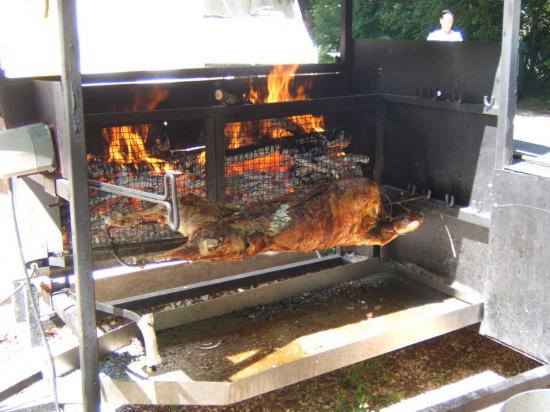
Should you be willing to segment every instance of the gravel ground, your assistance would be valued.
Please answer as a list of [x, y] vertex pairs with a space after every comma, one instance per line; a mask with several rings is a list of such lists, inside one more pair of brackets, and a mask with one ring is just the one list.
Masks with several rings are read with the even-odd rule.
[[[503, 377], [510, 377], [539, 366], [539, 363], [478, 334], [476, 328], [470, 327], [366, 361], [226, 407], [143, 406], [137, 405], [118, 406], [117, 412], [144, 411], [172, 412], [177, 410], [186, 411], [331, 411], [375, 411], [403, 400], [489, 370]], [[6, 321], [12, 308], [6, 304], [0, 307], [0, 316], [3, 320], [0, 331], [0, 365], [4, 367], [18, 359], [28, 361], [28, 353], [22, 352], [15, 328]], [[48, 322], [48, 335], [54, 347], [74, 341], [67, 328], [56, 326], [55, 322]], [[43, 382], [39, 388], [27, 390], [26, 398], [44, 404], [52, 401], [47, 396], [49, 389]], [[26, 407], [10, 409], [0, 402], [0, 410], [54, 411], [52, 404], [36, 408], [31, 401]], [[4, 382], [12, 375], [2, 373]], [[35, 352], [34, 357], [43, 356], [42, 352]]]
[[188, 411], [318, 411], [375, 411], [400, 401], [486, 371], [492, 371], [503, 377], [510, 377], [539, 366], [539, 363], [524, 356], [478, 334], [474, 328], [467, 328], [443, 336], [366, 361], [269, 393], [226, 407], [141, 406], [129, 405], [119, 407], [116, 412], [145, 411], [170, 412], [175, 410]]

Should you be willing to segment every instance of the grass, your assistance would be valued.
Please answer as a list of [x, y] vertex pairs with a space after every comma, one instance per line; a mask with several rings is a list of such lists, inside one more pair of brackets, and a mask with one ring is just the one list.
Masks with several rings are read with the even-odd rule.
[[349, 367], [342, 370], [338, 373], [338, 380], [341, 387], [336, 396], [335, 411], [364, 412], [368, 412], [373, 411], [368, 404], [392, 404], [398, 402], [403, 399], [403, 394], [398, 391], [387, 390], [390, 386], [392, 379], [391, 375], [387, 371], [383, 362], [375, 359], [363, 362]]
[[300, 401], [302, 397], [301, 392], [301, 390], [298, 384], [293, 384], [288, 387], [288, 391], [285, 397], [286, 400], [291, 401]]
[[446, 373], [435, 373], [433, 379], [434, 382], [440, 385], [442, 385], [446, 383], [448, 379], [448, 377]]

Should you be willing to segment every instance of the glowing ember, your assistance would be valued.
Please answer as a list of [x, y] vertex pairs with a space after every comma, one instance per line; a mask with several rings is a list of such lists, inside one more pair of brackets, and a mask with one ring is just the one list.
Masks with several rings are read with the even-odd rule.
[[203, 167], [206, 163], [206, 151], [204, 150], [202, 150], [198, 156], [197, 159], [198, 164]]
[[279, 150], [266, 155], [230, 164], [227, 165], [226, 174], [243, 174], [247, 172], [264, 173], [269, 173], [278, 172], [282, 173], [286, 172], [291, 168], [290, 157], [280, 154]]

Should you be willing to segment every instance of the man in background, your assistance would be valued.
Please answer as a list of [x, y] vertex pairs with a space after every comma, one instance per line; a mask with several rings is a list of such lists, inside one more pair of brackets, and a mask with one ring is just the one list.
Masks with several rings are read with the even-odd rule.
[[462, 34], [458, 31], [451, 30], [454, 22], [454, 17], [453, 13], [449, 10], [443, 10], [440, 17], [440, 24], [441, 28], [430, 32], [427, 38], [428, 41], [463, 41]]

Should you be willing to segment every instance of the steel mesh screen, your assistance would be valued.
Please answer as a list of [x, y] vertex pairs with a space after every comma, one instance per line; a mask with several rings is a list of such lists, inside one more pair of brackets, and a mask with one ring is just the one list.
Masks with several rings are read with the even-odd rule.
[[369, 162], [367, 157], [353, 152], [350, 148], [352, 140], [351, 134], [340, 128], [336, 129], [324, 130], [324, 120], [323, 116], [303, 115], [289, 117], [240, 122], [231, 122], [226, 124], [225, 131], [226, 150], [225, 155], [226, 196], [230, 201], [241, 203], [264, 201], [301, 190], [320, 183], [346, 177], [364, 175], [363, 168]]
[[[124, 126], [102, 129], [101, 134], [105, 142], [104, 155], [88, 155], [88, 177], [93, 180], [153, 193], [164, 194], [164, 175], [167, 170], [181, 171], [181, 175], [177, 180], [178, 195], [189, 193], [200, 195], [206, 195], [206, 155], [204, 147], [186, 148], [174, 144], [176, 138], [151, 133], [152, 125], [140, 125], [136, 126]], [[92, 247], [107, 246], [110, 242], [105, 224], [105, 218], [114, 213], [129, 213], [153, 207], [156, 204], [129, 197], [115, 195], [95, 189], [90, 189], [89, 193], [92, 239]], [[179, 233], [172, 232], [167, 225], [148, 223], [128, 228], [114, 228], [110, 230], [111, 240], [117, 244], [129, 244], [157, 240], [180, 238]], [[196, 130], [186, 130], [187, 134], [198, 134]], [[182, 136], [180, 130], [176, 136]]]

